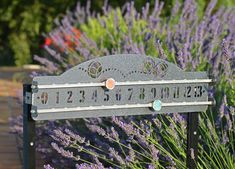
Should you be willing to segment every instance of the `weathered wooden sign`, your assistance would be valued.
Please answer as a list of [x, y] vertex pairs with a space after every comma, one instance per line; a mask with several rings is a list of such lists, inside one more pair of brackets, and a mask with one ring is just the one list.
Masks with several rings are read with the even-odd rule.
[[118, 116], [159, 113], [176, 112], [192, 112], [205, 111], [208, 105], [212, 104], [208, 99], [208, 83], [212, 81], [207, 76], [206, 72], [184, 72], [173, 64], [156, 58], [138, 55], [115, 55], [98, 58], [85, 62], [76, 66], [59, 76], [46, 76], [34, 77], [32, 85], [32, 119], [37, 120], [61, 119], [109, 116]]
[[[74, 67], [59, 76], [40, 76], [34, 78], [32, 84], [24, 84], [24, 169], [35, 169], [35, 121], [40, 120], [80, 118], [96, 117], [115, 116], [137, 115], [163, 113], [186, 112], [188, 114], [187, 164], [187, 168], [196, 168], [197, 164], [197, 143], [198, 137], [197, 133], [198, 119], [198, 113], [206, 110], [208, 106], [214, 103], [208, 99], [208, 91], [209, 83], [213, 81], [207, 77], [206, 72], [185, 72], [172, 63], [156, 58], [141, 55], [129, 54], [121, 54], [102, 57], [90, 60]], [[195, 158], [196, 159], [192, 159], [190, 154], [193, 149]]]

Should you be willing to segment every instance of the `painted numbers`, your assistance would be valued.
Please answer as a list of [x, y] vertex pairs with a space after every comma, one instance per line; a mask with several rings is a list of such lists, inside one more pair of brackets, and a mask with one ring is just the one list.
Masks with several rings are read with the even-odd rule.
[[203, 96], [206, 91], [202, 85], [190, 86], [185, 85], [183, 86], [163, 86], [157, 87], [159, 86], [141, 87], [132, 87], [128, 86], [117, 88], [113, 90], [94, 88], [75, 89], [65, 90], [57, 90], [53, 92], [42, 91], [37, 97], [37, 98], [43, 106], [47, 104], [50, 99], [50, 104], [53, 103], [57, 105], [64, 104], [69, 104], [78, 105], [83, 104], [85, 105], [89, 103], [94, 103], [105, 104], [109, 102], [115, 102], [120, 103], [122, 102], [127, 104], [132, 103], [138, 103], [138, 101], [144, 102], [149, 101], [150, 102], [157, 99], [163, 100], [174, 99], [175, 101], [179, 99], [188, 99], [199, 98]]

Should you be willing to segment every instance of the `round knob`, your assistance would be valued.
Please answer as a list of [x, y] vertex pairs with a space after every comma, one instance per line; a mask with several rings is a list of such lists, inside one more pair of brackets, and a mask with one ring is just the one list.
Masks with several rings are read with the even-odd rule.
[[105, 83], [105, 87], [110, 90], [114, 89], [115, 85], [115, 80], [111, 78], [110, 78], [106, 80]]
[[156, 111], [160, 111], [162, 107], [162, 104], [160, 100], [155, 100], [153, 103], [152, 108]]

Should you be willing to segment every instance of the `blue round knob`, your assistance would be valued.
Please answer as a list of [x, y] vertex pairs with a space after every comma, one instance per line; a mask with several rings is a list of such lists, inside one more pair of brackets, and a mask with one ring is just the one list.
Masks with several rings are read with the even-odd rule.
[[153, 103], [153, 104], [152, 108], [156, 111], [160, 111], [162, 106], [162, 104], [160, 100], [155, 100]]

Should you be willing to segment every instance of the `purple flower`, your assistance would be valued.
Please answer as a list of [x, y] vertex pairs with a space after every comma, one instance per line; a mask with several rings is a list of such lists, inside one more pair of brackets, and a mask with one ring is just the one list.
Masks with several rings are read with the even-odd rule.
[[162, 128], [162, 124], [161, 121], [157, 118], [156, 118], [153, 120], [155, 125], [160, 129]]
[[217, 0], [211, 0], [209, 4], [206, 9], [205, 13], [205, 17], [209, 17], [207, 16], [211, 15], [211, 13], [217, 3]]
[[230, 141], [229, 140], [228, 136], [226, 132], [224, 132], [222, 138], [222, 144], [226, 144]]
[[84, 163], [82, 164], [78, 164], [76, 165], [76, 169], [105, 169], [105, 167], [97, 165], [98, 164], [88, 164]]
[[128, 143], [129, 153], [126, 157], [126, 161], [129, 162], [134, 162], [134, 161], [136, 157], [136, 155], [131, 145], [129, 144]]
[[118, 153], [115, 149], [111, 147], [110, 149], [109, 147], [110, 156], [117, 160], [121, 165], [125, 165], [125, 161]]
[[44, 165], [44, 169], [53, 169], [55, 168], [51, 167], [48, 163], [47, 165]]
[[69, 146], [72, 141], [71, 142], [70, 136], [69, 136], [65, 134], [60, 130], [54, 130], [53, 133], [54, 134], [50, 136], [53, 138], [53, 139], [58, 141], [63, 145], [67, 147]]
[[52, 146], [58, 153], [67, 158], [70, 158], [78, 161], [79, 159], [80, 161], [80, 156], [74, 156], [73, 152], [69, 151], [70, 150], [66, 150], [62, 147], [59, 147], [58, 144], [57, 144], [53, 142], [51, 144]]
[[155, 166], [153, 164], [149, 164], [151, 165], [148, 165], [148, 169], [155, 169]]
[[116, 131], [114, 127], [111, 127], [111, 135], [110, 133], [111, 138], [113, 138], [115, 140], [119, 141], [120, 139], [119, 140], [119, 135], [117, 131]]
[[177, 166], [176, 165], [175, 161], [169, 156], [166, 156], [166, 160], [170, 163], [170, 168]]
[[65, 131], [69, 136], [70, 137], [74, 139], [80, 143], [81, 143], [81, 144], [85, 142], [85, 138], [80, 136], [77, 134], [76, 134], [70, 130], [69, 129], [65, 129]]
[[185, 119], [181, 114], [177, 113], [173, 113], [173, 120], [177, 123], [178, 123], [184, 127], [186, 127], [186, 120]]
[[93, 132], [95, 132], [102, 136], [106, 136], [106, 131], [100, 127], [96, 125], [88, 125], [88, 128]]
[[150, 144], [150, 149], [152, 157], [154, 161], [158, 161], [159, 159], [159, 150], [157, 149], [156, 148], [153, 144]]
[[40, 57], [36, 55], [34, 55], [34, 59], [39, 62], [43, 65], [45, 66], [46, 70], [48, 70], [49, 73], [53, 73], [57, 71], [58, 69], [58, 68], [55, 63], [52, 62], [45, 58]]
[[190, 148], [190, 153], [191, 159], [195, 159], [194, 149], [192, 148]]
[[183, 70], [186, 68], [185, 60], [183, 54], [184, 53], [180, 50], [178, 53], [178, 55], [177, 59], [180, 66]]
[[227, 105], [227, 98], [225, 94], [222, 101], [222, 105], [221, 103], [219, 111], [220, 118], [223, 118], [224, 116]]
[[149, 32], [145, 34], [144, 41], [148, 41], [150, 38], [151, 40], [152, 34]]
[[159, 52], [159, 58], [166, 60], [165, 59], [167, 58], [165, 54], [161, 44], [160, 45], [160, 40], [157, 40], [156, 42], [156, 46]]
[[147, 2], [145, 7], [142, 7], [142, 13], [143, 19], [147, 20], [147, 18], [149, 11], [149, 6], [150, 6], [149, 2]]

